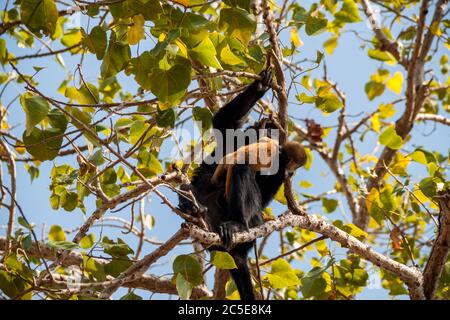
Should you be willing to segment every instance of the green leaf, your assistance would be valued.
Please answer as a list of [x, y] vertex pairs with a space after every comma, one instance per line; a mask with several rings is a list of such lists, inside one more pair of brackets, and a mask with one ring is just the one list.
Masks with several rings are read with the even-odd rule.
[[241, 65], [245, 63], [245, 61], [244, 61], [232, 51], [229, 45], [228, 44], [221, 50], [220, 54], [220, 58], [224, 63], [232, 66]]
[[107, 51], [103, 59], [101, 66], [101, 77], [107, 78], [115, 75], [119, 72], [123, 70], [128, 63], [130, 59], [131, 55], [131, 51], [129, 45], [114, 41], [115, 36], [112, 35]]
[[[70, 47], [81, 43], [83, 38], [81, 30], [77, 28], [75, 28], [67, 31], [61, 39], [61, 43], [66, 47]], [[72, 53], [76, 53], [81, 50], [77, 47], [73, 48], [69, 51]]]
[[353, 23], [361, 21], [361, 19], [359, 15], [358, 8], [354, 0], [344, 0], [343, 3], [341, 10], [335, 14], [336, 19], [342, 22]]
[[385, 89], [385, 85], [382, 83], [374, 81], [369, 81], [365, 86], [365, 91], [370, 101], [377, 97], [378, 96], [382, 95]]
[[341, 220], [334, 220], [333, 225], [337, 227], [360, 240], [366, 239], [368, 235], [367, 232], [366, 232], [355, 225], [351, 223], [344, 224]]
[[19, 216], [18, 219], [17, 218], [19, 224], [29, 230], [30, 230], [34, 228], [34, 224], [33, 223], [29, 224], [26, 221], [22, 216]]
[[[129, 137], [131, 145], [136, 145], [139, 141], [142, 142], [146, 141], [147, 136], [146, 131], [149, 129], [150, 125], [143, 120], [138, 120], [133, 122], [130, 128], [130, 133]], [[146, 135], [143, 137], [144, 133]]]
[[237, 268], [237, 267], [233, 258], [228, 252], [218, 251], [217, 252], [216, 250], [211, 252], [211, 263], [216, 267], [220, 269], [233, 269]]
[[95, 235], [91, 233], [92, 234], [87, 235], [80, 240], [80, 247], [84, 249], [86, 249], [90, 248], [94, 245], [95, 241]]
[[92, 53], [96, 54], [97, 59], [100, 60], [104, 57], [106, 51], [107, 45], [107, 35], [103, 27], [99, 26], [95, 26], [88, 35], [84, 34], [84, 29], [83, 32], [83, 43], [88, 49]]
[[341, 108], [343, 105], [342, 101], [340, 100], [338, 96], [332, 93], [328, 93], [323, 95], [319, 95], [315, 100], [316, 107], [320, 109], [322, 111], [326, 113], [331, 113]]
[[174, 273], [178, 274], [182, 274], [183, 278], [195, 286], [201, 284], [203, 281], [203, 277], [200, 265], [198, 261], [189, 255], [180, 255], [173, 261], [173, 267]]
[[64, 210], [65, 210], [69, 212], [73, 211], [77, 206], [78, 204], [78, 194], [74, 192], [68, 191], [65, 192], [64, 191], [60, 197], [60, 204]]
[[192, 111], [193, 119], [196, 121], [200, 122], [202, 131], [202, 133], [208, 129], [212, 126], [212, 114], [210, 110], [208, 108], [204, 107], [194, 107]]
[[25, 131], [22, 138], [28, 152], [37, 160], [42, 161], [49, 160], [53, 160], [57, 156], [62, 144], [63, 138], [61, 135], [62, 132], [58, 129], [52, 129], [42, 130], [35, 128], [33, 128], [28, 136]]
[[325, 31], [328, 23], [328, 19], [321, 17], [315, 17], [310, 15], [307, 19], [306, 22], [305, 31], [307, 35], [311, 36], [319, 34]]
[[188, 51], [192, 58], [198, 61], [204, 65], [218, 69], [222, 69], [222, 67], [217, 59], [216, 55], [217, 53], [215, 48], [212, 42], [209, 37], [207, 37], [200, 42], [197, 46]]
[[[0, 62], [6, 61], [8, 54], [6, 44], [6, 40], [2, 38], [0, 40]], [[1, 81], [2, 84], [5, 81]]]
[[58, 17], [58, 11], [54, 0], [22, 0], [20, 8], [21, 18], [22, 22], [34, 33], [41, 37], [41, 30], [45, 35], [49, 36], [53, 34], [55, 30]]
[[336, 210], [338, 203], [339, 202], [335, 199], [322, 198], [322, 204], [324, 208], [325, 212], [330, 213]]
[[85, 105], [93, 104], [97, 104], [99, 100], [99, 94], [98, 90], [93, 84], [87, 83], [86, 84], [86, 85], [83, 84], [80, 89], [78, 89], [74, 87], [67, 87], [64, 95], [72, 101], [73, 100], [77, 101], [81, 104], [87, 104]]
[[304, 298], [308, 298], [318, 296], [322, 294], [325, 290], [327, 286], [327, 281], [323, 277], [323, 272], [317, 272], [322, 270], [320, 267], [315, 267], [306, 275], [301, 279], [301, 291]]
[[20, 99], [21, 105], [25, 113], [26, 117], [26, 134], [29, 135], [33, 129], [35, 125], [41, 122], [47, 115], [50, 110], [50, 106], [47, 100], [40, 96], [28, 94], [21, 95]]
[[99, 244], [104, 250], [105, 253], [110, 255], [113, 257], [118, 257], [122, 259], [124, 259], [129, 254], [133, 254], [134, 252], [122, 239], [118, 238], [116, 243], [112, 240], [105, 236]]
[[368, 52], [368, 56], [373, 59], [381, 61], [386, 61], [384, 62], [391, 61], [395, 61], [395, 58], [390, 53], [386, 51], [382, 51], [377, 49], [369, 49]]
[[436, 195], [437, 191], [437, 185], [435, 181], [432, 177], [429, 177], [422, 179], [419, 184], [420, 189], [424, 195], [430, 198], [434, 197]]
[[127, 34], [128, 38], [128, 42], [130, 45], [134, 45], [138, 44], [141, 40], [145, 39], [145, 35], [144, 28], [145, 20], [142, 14], [137, 14], [139, 15], [134, 15], [132, 19], [132, 25], [128, 28], [128, 32]]
[[139, 296], [133, 292], [129, 292], [131, 293], [128, 293], [119, 299], [122, 300], [142, 300], [142, 298], [143, 297]]
[[397, 133], [394, 126], [391, 126], [382, 132], [378, 139], [381, 144], [386, 146], [392, 149], [397, 150], [401, 148], [403, 144], [403, 140], [402, 139]]
[[246, 11], [242, 9], [236, 8], [225, 8], [220, 10], [220, 15], [219, 28], [227, 33], [230, 38], [237, 38], [242, 44], [247, 45], [256, 29], [256, 22], [254, 19], [253, 15], [251, 15]]
[[143, 300], [143, 298], [141, 296], [137, 295], [133, 292], [129, 292], [131, 293], [128, 293], [120, 298], [120, 300]]
[[324, 55], [323, 52], [322, 52], [318, 50], [316, 52], [316, 58], [315, 62], [316, 64], [320, 64], [323, 59]]
[[315, 103], [316, 99], [316, 97], [314, 96], [309, 96], [305, 93], [302, 93], [296, 96], [296, 97], [300, 102], [307, 103]]
[[151, 53], [149, 51], [145, 51], [139, 56], [135, 58], [131, 59], [129, 66], [129, 70], [134, 76], [135, 81], [143, 88], [149, 90], [151, 87], [150, 74], [153, 68], [157, 67], [158, 61], [156, 57]]
[[52, 225], [48, 234], [48, 239], [51, 241], [57, 242], [58, 241], [65, 241], [66, 239], [66, 235], [64, 231], [61, 226], [57, 225]]
[[190, 282], [185, 279], [181, 273], [178, 273], [176, 277], [176, 285], [177, 291], [181, 300], [189, 300], [189, 299], [191, 295], [193, 286]]
[[300, 284], [300, 282], [297, 276], [294, 271], [290, 265], [285, 259], [279, 258], [272, 263], [271, 272], [267, 276], [268, 279], [272, 287], [277, 289], [279, 288], [283, 288]]
[[48, 246], [58, 250], [71, 250], [79, 248], [79, 247], [76, 243], [69, 241], [48, 241], [47, 244]]
[[68, 124], [68, 120], [66, 117], [60, 110], [56, 109], [52, 109], [48, 114], [47, 117], [50, 124], [54, 129], [57, 129], [63, 132], [66, 130]]
[[156, 122], [159, 127], [166, 127], [173, 128], [175, 124], [176, 116], [175, 110], [171, 108], [166, 109], [161, 111], [158, 107], [158, 111], [156, 117]]
[[191, 69], [185, 65], [180, 64], [176, 64], [167, 70], [165, 70], [158, 68], [153, 69], [149, 80], [151, 84], [151, 90], [153, 94], [163, 102], [167, 102], [171, 100], [171, 96], [177, 95], [184, 92], [188, 87], [191, 81], [190, 75]]

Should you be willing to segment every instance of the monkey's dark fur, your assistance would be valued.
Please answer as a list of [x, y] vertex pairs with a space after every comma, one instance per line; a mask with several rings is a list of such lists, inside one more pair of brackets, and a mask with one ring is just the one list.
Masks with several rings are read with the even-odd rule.
[[[271, 201], [284, 180], [286, 173], [287, 157], [284, 151], [280, 148], [279, 167], [278, 173], [271, 175], [263, 175], [253, 172], [247, 164], [236, 164], [233, 168], [233, 178], [230, 195], [230, 201], [225, 200], [225, 182], [223, 178], [218, 185], [212, 185], [211, 179], [218, 164], [208, 164], [204, 162], [195, 170], [190, 186], [183, 185], [182, 189], [191, 189], [199, 204], [205, 207], [204, 215], [207, 223], [212, 231], [219, 234], [224, 246], [209, 248], [211, 250], [217, 250], [228, 251], [234, 258], [237, 268], [230, 270], [239, 292], [242, 300], [255, 300], [250, 274], [247, 262], [248, 252], [253, 247], [253, 242], [238, 244], [231, 249], [232, 237], [234, 232], [247, 230], [249, 228], [258, 226], [263, 223], [261, 212]], [[261, 98], [269, 88], [272, 80], [272, 74], [270, 70], [265, 70], [260, 74], [263, 79], [255, 81], [231, 101], [219, 110], [213, 117], [213, 127], [221, 131], [225, 138], [225, 129], [240, 129], [255, 103]], [[179, 208], [185, 212], [194, 214], [192, 203], [184, 197], [180, 197]], [[259, 128], [257, 124], [251, 128]], [[223, 155], [225, 154], [225, 142]]]

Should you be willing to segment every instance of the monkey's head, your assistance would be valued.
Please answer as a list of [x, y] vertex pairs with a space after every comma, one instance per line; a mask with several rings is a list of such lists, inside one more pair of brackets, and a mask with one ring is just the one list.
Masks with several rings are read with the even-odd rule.
[[287, 158], [288, 162], [286, 168], [287, 173], [291, 176], [295, 171], [297, 169], [302, 166], [306, 163], [307, 159], [306, 151], [300, 143], [292, 141], [290, 141], [283, 144], [282, 148]]

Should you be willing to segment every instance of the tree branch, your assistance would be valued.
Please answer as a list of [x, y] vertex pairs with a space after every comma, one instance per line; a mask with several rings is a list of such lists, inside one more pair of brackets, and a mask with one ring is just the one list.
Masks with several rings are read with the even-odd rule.
[[[294, 214], [284, 214], [273, 220], [267, 222], [256, 228], [252, 228], [247, 232], [240, 232], [233, 235], [233, 244], [252, 241], [257, 238], [266, 236], [274, 231], [281, 230], [289, 226], [294, 227], [298, 227], [319, 233], [341, 244], [341, 246], [347, 248], [377, 266], [398, 276], [408, 287], [412, 299], [424, 299], [423, 288], [423, 280], [421, 272], [415, 268], [407, 266], [398, 262], [375, 251], [368, 245], [363, 243], [351, 235], [321, 219], [315, 216], [307, 215], [302, 216]], [[194, 239], [208, 245], [217, 245], [221, 244], [220, 237], [215, 233], [208, 232], [192, 224], [184, 224], [185, 228], [189, 231], [189, 235]]]
[[110, 286], [106, 287], [100, 295], [101, 298], [106, 299], [110, 297], [118, 288], [122, 286], [127, 282], [133, 281], [143, 275], [151, 265], [160, 258], [165, 255], [177, 245], [178, 245], [180, 241], [184, 240], [188, 235], [185, 229], [181, 228], [166, 242], [149, 254], [142, 259], [135, 263], [126, 270], [119, 275]]
[[450, 250], [450, 190], [442, 192], [436, 197], [439, 204], [440, 209], [438, 234], [435, 240], [424, 271], [424, 292], [427, 299], [434, 299], [438, 288], [440, 278]]
[[424, 113], [419, 113], [416, 118], [416, 120], [421, 121], [432, 121], [440, 123], [445, 125], [450, 126], [450, 119], [446, 117], [441, 115]]
[[397, 43], [391, 41], [385, 34], [382, 30], [378, 20], [377, 20], [374, 12], [369, 0], [361, 0], [361, 2], [364, 12], [368, 19], [372, 29], [376, 37], [381, 44], [381, 51], [387, 51], [392, 54], [395, 58], [400, 64], [405, 65], [405, 61], [401, 57]]

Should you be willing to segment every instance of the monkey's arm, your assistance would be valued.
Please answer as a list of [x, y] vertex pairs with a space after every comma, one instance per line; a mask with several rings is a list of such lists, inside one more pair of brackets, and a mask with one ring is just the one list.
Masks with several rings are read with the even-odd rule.
[[270, 69], [266, 69], [260, 73], [262, 80], [256, 80], [250, 85], [246, 89], [218, 111], [213, 118], [213, 128], [217, 129], [223, 132], [227, 129], [235, 129], [240, 128], [243, 124], [243, 120], [255, 104], [265, 93], [270, 87], [272, 80], [272, 73]]

